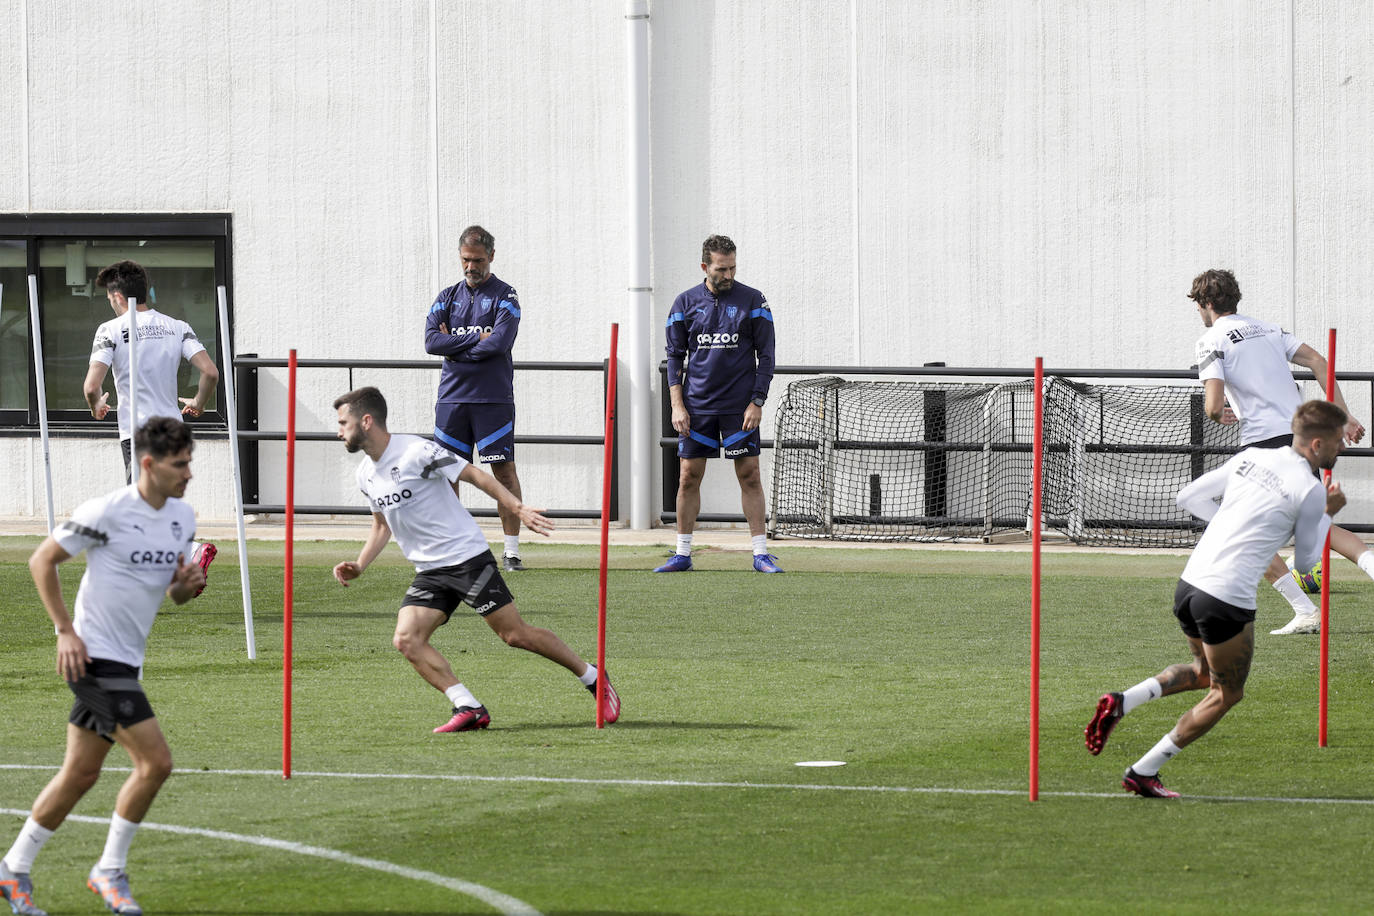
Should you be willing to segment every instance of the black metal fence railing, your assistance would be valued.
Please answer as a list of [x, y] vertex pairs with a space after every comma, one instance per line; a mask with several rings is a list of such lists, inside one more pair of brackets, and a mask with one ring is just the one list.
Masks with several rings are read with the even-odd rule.
[[[919, 367], [801, 366], [777, 366], [774, 376], [830, 376], [874, 378], [886, 376], [940, 378], [1026, 378], [1034, 374], [1027, 368], [948, 367], [933, 363]], [[678, 438], [672, 427], [665, 360], [659, 363], [661, 428], [662, 506], [659, 516], [663, 523], [674, 523], [678, 477], [676, 454]], [[1083, 380], [1196, 380], [1196, 370], [1047, 369], [1044, 376]], [[1368, 403], [1374, 406], [1374, 372], [1341, 372], [1335, 373], [1349, 404], [1352, 399], [1352, 382], [1368, 386]], [[741, 523], [746, 520], [742, 513], [700, 513], [697, 520], [703, 522]], [[1374, 522], [1352, 520], [1343, 515], [1340, 521], [1342, 527], [1358, 533], [1374, 532]], [[1190, 446], [1180, 449], [1199, 458], [1203, 454], [1232, 454], [1237, 450]], [[1342, 457], [1355, 458], [1374, 458], [1374, 447], [1347, 447]], [[1295, 381], [1315, 381], [1313, 374], [1308, 370], [1293, 371]], [[1138, 446], [1114, 446], [1144, 453], [1157, 448], [1141, 442]], [[958, 447], [948, 443], [930, 443], [932, 449], [950, 450]], [[762, 439], [763, 449], [774, 449], [778, 445], [773, 439]], [[773, 520], [770, 514], [769, 525], [771, 530]]]
[[[245, 514], [283, 514], [285, 505], [260, 503], [260, 470], [258, 448], [261, 441], [286, 441], [286, 430], [260, 430], [258, 411], [258, 370], [265, 368], [287, 368], [288, 360], [284, 358], [261, 358], [254, 354], [242, 354], [234, 359], [241, 484]], [[403, 369], [438, 370], [443, 360], [383, 360], [297, 359], [297, 369], [349, 369], [349, 390], [353, 387], [353, 369]], [[605, 360], [598, 362], [515, 361], [515, 371], [598, 372], [602, 373], [602, 402], [595, 415], [601, 416], [604, 410], [606, 389], [609, 382], [609, 364]], [[582, 445], [605, 447], [605, 434], [592, 436], [516, 434], [516, 444]], [[619, 420], [617, 415], [613, 422], [610, 520], [618, 520], [618, 480]], [[355, 505], [344, 506], [298, 505], [293, 508], [298, 515], [368, 515], [368, 507]], [[544, 513], [551, 518], [600, 518], [600, 508], [564, 508], [550, 508]], [[333, 441], [337, 438], [334, 432], [298, 432], [296, 441]], [[497, 517], [495, 508], [469, 508], [475, 517]], [[432, 439], [432, 432], [420, 432], [415, 434]]]

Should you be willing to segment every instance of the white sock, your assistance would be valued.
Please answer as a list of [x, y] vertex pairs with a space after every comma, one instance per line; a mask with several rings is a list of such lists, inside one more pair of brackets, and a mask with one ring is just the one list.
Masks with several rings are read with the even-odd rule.
[[1285, 575], [1272, 584], [1274, 588], [1291, 606], [1295, 613], [1302, 615], [1309, 615], [1315, 613], [1317, 609], [1313, 602], [1304, 594], [1301, 588], [1291, 575]]
[[591, 686], [595, 684], [597, 676], [597, 668], [593, 665], [589, 663], [586, 671], [578, 678], [581, 684], [585, 686]]
[[101, 870], [118, 870], [122, 871], [126, 869], [129, 848], [139, 825], [112, 812], [109, 831], [103, 854], [97, 865]]
[[4, 858], [5, 865], [14, 873], [26, 874], [31, 871], [35, 857], [54, 832], [39, 825], [33, 818], [29, 817], [8, 853]]
[[767, 554], [766, 539], [766, 533], [761, 535], [751, 536], [753, 554], [756, 556]]
[[1156, 775], [1161, 767], [1182, 750], [1173, 742], [1172, 731], [1167, 734], [1148, 752], [1133, 765], [1132, 769], [1138, 774], [1144, 776], [1151, 776]]
[[504, 535], [504, 555], [509, 556], [519, 556], [519, 536], [518, 535]]
[[1152, 677], [1145, 680], [1123, 692], [1123, 716], [1144, 703], [1162, 697], [1162, 686], [1156, 678]]
[[678, 533], [677, 538], [676, 554], [684, 556], [690, 556], [693, 536], [691, 533], [685, 534]]
[[469, 690], [461, 682], [448, 688], [444, 691], [446, 696], [454, 707], [459, 709], [466, 708], [475, 708], [481, 705]]
[[1372, 579], [1374, 579], [1374, 551], [1366, 550], [1358, 559], [1357, 564], [1362, 571]]

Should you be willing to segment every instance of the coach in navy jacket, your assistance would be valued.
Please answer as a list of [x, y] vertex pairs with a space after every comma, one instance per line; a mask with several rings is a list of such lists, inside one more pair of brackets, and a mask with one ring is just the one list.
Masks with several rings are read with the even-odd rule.
[[713, 235], [705, 241], [701, 255], [705, 282], [677, 296], [666, 325], [667, 372], [673, 425], [679, 436], [680, 477], [677, 498], [677, 553], [655, 571], [662, 572], [690, 571], [691, 540], [700, 505], [700, 485], [707, 459], [723, 455], [734, 460], [744, 511], [753, 539], [755, 569], [762, 572], [782, 572], [766, 549], [764, 500], [759, 470], [760, 437], [759, 426], [775, 367], [773, 316], [762, 292], [735, 281], [736, 245], [726, 236]]
[[[444, 356], [435, 408], [435, 440], [474, 464], [490, 463], [493, 475], [519, 499], [522, 495], [515, 464], [514, 447], [513, 346], [518, 333], [521, 311], [516, 290], [491, 273], [490, 266], [494, 258], [494, 237], [480, 226], [470, 226], [458, 238], [465, 280], [441, 291], [427, 313], [424, 347], [429, 354]], [[503, 570], [521, 571], [518, 537], [520, 517], [498, 506], [504, 533]]]

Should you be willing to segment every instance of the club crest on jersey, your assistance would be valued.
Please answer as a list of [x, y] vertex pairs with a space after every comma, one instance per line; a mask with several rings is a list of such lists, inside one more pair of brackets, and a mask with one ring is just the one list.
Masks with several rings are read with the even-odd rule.
[[737, 316], [738, 312], [737, 306], [731, 305], [726, 307], [726, 312], [728, 317], [733, 320]]
[[393, 466], [390, 470], [391, 477], [395, 483], [399, 484], [401, 479], [400, 471], [398, 467]]
[[176, 521], [172, 521], [170, 526], [173, 537], [180, 540], [182, 535], [182, 526]]

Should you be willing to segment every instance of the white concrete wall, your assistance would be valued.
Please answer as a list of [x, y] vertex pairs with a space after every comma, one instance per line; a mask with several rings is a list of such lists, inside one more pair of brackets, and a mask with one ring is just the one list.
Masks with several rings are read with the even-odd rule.
[[[676, 293], [699, 281], [699, 242], [718, 231], [740, 244], [740, 278], [769, 295], [783, 364], [972, 365], [1115, 368], [1188, 367], [1200, 325], [1185, 294], [1193, 274], [1213, 265], [1236, 270], [1246, 310], [1282, 322], [1321, 349], [1327, 326], [1341, 328], [1340, 366], [1374, 369], [1374, 312], [1363, 301], [1374, 271], [1368, 252], [1374, 215], [1374, 8], [1309, 0], [1128, 3], [859, 0], [855, 23], [848, 4], [814, 0], [651, 2], [654, 364], [662, 357], [662, 321]], [[623, 3], [619, 0], [441, 3], [437, 9], [438, 83], [429, 85], [430, 5], [422, 0], [323, 3], [0, 0], [2, 21], [28, 26], [0, 30], [0, 211], [226, 211], [233, 214], [237, 349], [271, 356], [421, 358], [421, 325], [436, 284], [457, 280], [456, 233], [476, 221], [497, 235], [496, 273], [519, 288], [524, 311], [517, 360], [601, 360], [612, 320], [625, 323]], [[600, 378], [542, 375], [518, 379], [519, 428], [525, 432], [599, 434]], [[600, 498], [596, 449], [526, 446], [519, 457], [527, 498], [538, 504], [594, 507]], [[351, 461], [335, 446], [303, 446], [300, 503], [352, 503]], [[354, 384], [382, 383], [400, 429], [429, 429], [434, 373], [355, 373]], [[347, 372], [302, 372], [299, 427], [328, 430]], [[211, 441], [201, 452], [203, 517], [231, 515], [224, 446]], [[67, 513], [91, 487], [73, 469], [94, 454], [90, 442], [58, 440], [58, 512]], [[42, 512], [42, 482], [27, 472], [0, 496], [0, 514]], [[703, 512], [739, 511], [733, 476], [723, 466], [708, 473]], [[263, 428], [284, 424], [284, 373], [263, 375]], [[281, 498], [280, 446], [264, 446], [264, 501]], [[0, 438], [0, 466], [23, 469], [36, 447]], [[438, 146], [438, 250], [433, 250], [429, 166]], [[438, 137], [429, 131], [430, 92], [438, 93]], [[851, 70], [857, 61], [859, 108], [851, 106]], [[1351, 401], [1369, 419], [1368, 389]]]

